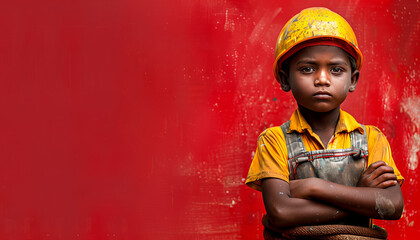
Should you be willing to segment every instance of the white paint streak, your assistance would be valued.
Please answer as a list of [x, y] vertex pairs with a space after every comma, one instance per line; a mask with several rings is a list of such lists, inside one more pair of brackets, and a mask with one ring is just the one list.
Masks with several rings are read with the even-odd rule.
[[418, 156], [417, 158], [418, 153], [420, 150], [420, 136], [416, 133], [411, 137], [410, 142], [411, 144], [409, 162], [409, 169], [412, 170], [416, 170], [418, 166]]
[[281, 12], [282, 8], [277, 8], [279, 9], [275, 9], [272, 11], [268, 11], [260, 20], [256, 25], [251, 34], [249, 38], [250, 43], [255, 43], [261, 37], [262, 33], [266, 27], [270, 26], [270, 25], [273, 21], [274, 18]]
[[391, 88], [391, 84], [389, 83], [390, 77], [385, 74], [387, 73], [383, 72], [382, 73], [380, 84], [380, 91], [382, 92], [381, 97], [382, 95], [382, 104], [383, 106], [385, 111], [390, 111], [390, 104]]
[[[225, 16], [225, 20], [224, 29], [225, 31], [229, 31], [233, 32], [235, 29], [235, 23], [233, 19], [234, 18], [228, 17], [231, 15], [236, 15], [231, 13], [230, 14], [229, 9], [226, 9]], [[232, 12], [237, 12], [237, 9], [231, 9]]]
[[[408, 114], [412, 123], [417, 130], [420, 129], [420, 99], [416, 97], [412, 97], [410, 98], [405, 99], [401, 102], [401, 106], [402, 110]], [[410, 145], [409, 149], [410, 153], [409, 162], [409, 169], [412, 170], [416, 170], [418, 166], [418, 153], [420, 150], [420, 136], [418, 133], [414, 133], [410, 138]]]
[[224, 29], [225, 31], [229, 30], [229, 23], [228, 12], [229, 14], [228, 9], [226, 9], [225, 18], [225, 22]]
[[417, 97], [412, 97], [410, 98], [404, 99], [401, 104], [401, 106], [404, 112], [405, 112], [409, 115], [410, 119], [415, 125], [418, 128], [420, 128], [420, 99]]

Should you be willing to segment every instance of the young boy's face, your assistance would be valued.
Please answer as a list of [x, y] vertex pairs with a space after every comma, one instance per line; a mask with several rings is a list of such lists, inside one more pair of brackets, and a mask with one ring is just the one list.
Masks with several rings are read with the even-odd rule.
[[357, 70], [352, 73], [351, 66], [347, 53], [340, 48], [332, 46], [314, 46], [308, 47], [301, 50], [292, 57], [289, 67], [289, 75], [283, 72], [281, 75], [282, 80], [281, 83], [283, 89], [290, 89], [299, 106], [317, 112], [327, 112], [339, 107], [346, 98], [349, 91], [354, 91], [356, 86], [359, 74]]

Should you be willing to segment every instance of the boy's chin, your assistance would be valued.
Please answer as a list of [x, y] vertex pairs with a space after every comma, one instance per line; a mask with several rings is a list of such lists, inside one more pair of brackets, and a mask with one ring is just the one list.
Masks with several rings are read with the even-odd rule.
[[306, 111], [308, 112], [323, 113], [327, 113], [335, 110], [339, 110], [340, 108], [340, 106], [319, 106], [315, 107], [311, 106], [306, 107], [301, 105], [298, 105], [300, 110]]

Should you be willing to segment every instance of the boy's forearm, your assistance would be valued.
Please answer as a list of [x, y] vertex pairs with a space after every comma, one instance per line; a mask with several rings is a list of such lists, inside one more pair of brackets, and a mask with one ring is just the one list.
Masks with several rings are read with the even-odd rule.
[[290, 198], [285, 200], [287, 202], [282, 202], [282, 204], [273, 204], [278, 207], [275, 209], [267, 209], [267, 215], [270, 223], [273, 227], [278, 228], [282, 228], [295, 226], [323, 224], [335, 222], [350, 216], [348, 212], [342, 210], [334, 206], [328, 205], [318, 202], [310, 200], [304, 199], [294, 198]]
[[287, 182], [277, 179], [264, 179], [262, 182], [262, 191], [264, 203], [269, 221], [274, 228], [280, 228], [305, 225], [323, 224], [337, 221], [350, 216], [350, 214], [345, 211], [343, 211], [337, 207], [319, 202], [301, 198], [294, 198], [290, 196], [289, 185]]
[[329, 203], [353, 213], [373, 218], [384, 219], [400, 219], [403, 209], [403, 200], [399, 184], [385, 189], [364, 187], [351, 187], [338, 184], [319, 179], [317, 183], [312, 185], [312, 189], [309, 194], [309, 198]]

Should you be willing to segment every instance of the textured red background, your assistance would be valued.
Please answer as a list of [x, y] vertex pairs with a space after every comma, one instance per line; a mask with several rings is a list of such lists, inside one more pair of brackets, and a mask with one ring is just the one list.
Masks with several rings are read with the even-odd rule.
[[[271, 70], [276, 38], [284, 23], [303, 8], [314, 6], [313, 1], [218, 1], [178, 1], [88, 0], [64, 1], [38, 0], [0, 1], [0, 239], [262, 239], [261, 219], [264, 210], [260, 194], [243, 185], [255, 149], [258, 134], [267, 127], [278, 125], [287, 120], [296, 106], [290, 94], [283, 93], [275, 81]], [[396, 1], [356, 1], [330, 0], [316, 5], [330, 8], [345, 17], [354, 28], [365, 59], [358, 88], [342, 106], [362, 123], [376, 125], [388, 136], [397, 165], [407, 180], [402, 187], [406, 206], [403, 218], [398, 221], [378, 223], [388, 229], [391, 239], [413, 239], [420, 234], [418, 208], [418, 162], [420, 147], [420, 61], [420, 5], [418, 0]]]

